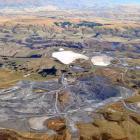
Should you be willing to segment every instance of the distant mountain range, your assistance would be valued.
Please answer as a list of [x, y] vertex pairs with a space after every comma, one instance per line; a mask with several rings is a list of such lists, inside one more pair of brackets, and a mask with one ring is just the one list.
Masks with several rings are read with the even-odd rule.
[[109, 6], [120, 4], [124, 4], [135, 3], [139, 1], [140, 4], [140, 1], [138, 0], [132, 0], [134, 1], [130, 0], [0, 0], [0, 8], [2, 8], [2, 9], [7, 7], [10, 8], [18, 8], [18, 9], [34, 7], [45, 7], [49, 5], [57, 7], [61, 9], [79, 9], [87, 7], [92, 7], [96, 6], [100, 7]]
[[[80, 11], [81, 12], [92, 12], [90, 16], [96, 16], [108, 18], [109, 17], [120, 17], [125, 18], [130, 17], [130, 16], [134, 18], [140, 16], [140, 0], [97, 0], [0, 0], [0, 14], [12, 14], [16, 12], [16, 15], [19, 11], [19, 13], [30, 12], [50, 11], [63, 10], [69, 10], [76, 9]], [[134, 3], [138, 2], [137, 3], [137, 4]], [[130, 3], [132, 2], [133, 4]]]

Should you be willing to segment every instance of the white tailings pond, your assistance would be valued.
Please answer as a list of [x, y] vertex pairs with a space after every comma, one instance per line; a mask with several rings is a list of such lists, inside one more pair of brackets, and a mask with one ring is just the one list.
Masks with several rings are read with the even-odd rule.
[[94, 64], [92, 65], [103, 66], [107, 66], [111, 64], [111, 61], [114, 59], [111, 57], [106, 55], [102, 55], [100, 56], [96, 56], [92, 57], [91, 62]]
[[[62, 50], [58, 52], [54, 52], [52, 55], [52, 57], [58, 60], [62, 63], [68, 65], [66, 64], [70, 64], [76, 60], [79, 59], [89, 60], [89, 57], [86, 56], [82, 54], [76, 53], [72, 51], [66, 51]], [[100, 66], [106, 66], [110, 65], [112, 60], [115, 60], [111, 57], [106, 55], [100, 55], [98, 56], [93, 56], [91, 59], [91, 63], [92, 61], [93, 65]]]
[[90, 59], [86, 56], [78, 53], [76, 53], [72, 51], [62, 51], [58, 52], [54, 52], [52, 55], [53, 58], [55, 58], [61, 62], [61, 63], [66, 64], [70, 64], [74, 61], [78, 59], [82, 59], [86, 60]]

